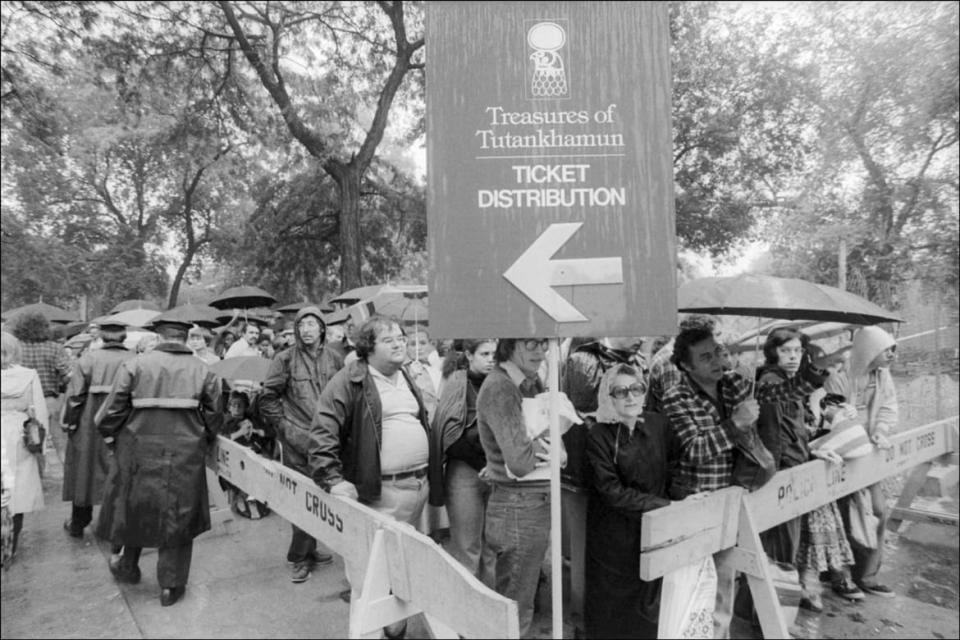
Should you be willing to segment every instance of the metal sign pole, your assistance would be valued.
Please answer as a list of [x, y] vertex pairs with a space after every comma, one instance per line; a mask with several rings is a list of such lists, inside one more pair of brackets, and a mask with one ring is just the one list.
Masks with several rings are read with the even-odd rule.
[[559, 338], [551, 338], [549, 342], [548, 361], [549, 390], [550, 396], [549, 428], [551, 445], [550, 458], [551, 533], [550, 537], [551, 551], [551, 577], [553, 638], [563, 638], [562, 583], [562, 551], [560, 465], [562, 446], [559, 422]]

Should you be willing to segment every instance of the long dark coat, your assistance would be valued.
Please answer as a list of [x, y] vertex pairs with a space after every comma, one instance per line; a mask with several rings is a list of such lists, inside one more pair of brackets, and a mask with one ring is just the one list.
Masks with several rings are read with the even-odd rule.
[[183, 545], [210, 528], [210, 519], [204, 457], [222, 421], [220, 379], [182, 343], [163, 342], [149, 353], [130, 359], [121, 365], [114, 387], [94, 419], [102, 436], [116, 438], [116, 445], [96, 532], [98, 537], [133, 547], [173, 547]]
[[109, 453], [100, 434], [94, 424], [94, 417], [106, 398], [122, 362], [134, 355], [120, 344], [106, 343], [102, 349], [86, 353], [74, 363], [73, 370], [65, 397], [63, 424], [78, 426], [68, 436], [64, 465], [63, 500], [72, 502], [77, 505], [98, 505], [102, 501], [105, 480], [109, 465]]
[[671, 503], [667, 496], [670, 477], [669, 464], [677, 455], [677, 444], [663, 415], [646, 412], [630, 434], [627, 427], [614, 423], [600, 423], [592, 426], [586, 438], [591, 490], [587, 513], [585, 587], [585, 624], [588, 638], [633, 638], [656, 637], [660, 597], [661, 579], [645, 582], [639, 578], [641, 527], [644, 513]]

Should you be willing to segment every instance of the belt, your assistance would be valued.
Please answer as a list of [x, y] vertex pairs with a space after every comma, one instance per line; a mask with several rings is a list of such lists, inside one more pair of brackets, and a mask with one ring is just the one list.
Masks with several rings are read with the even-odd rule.
[[190, 409], [198, 408], [200, 402], [196, 399], [186, 398], [134, 398], [132, 401], [132, 406], [137, 409], [144, 408]]
[[418, 469], [400, 472], [395, 474], [385, 474], [381, 476], [381, 481], [395, 481], [410, 478], [421, 478], [427, 475], [428, 467], [423, 467]]

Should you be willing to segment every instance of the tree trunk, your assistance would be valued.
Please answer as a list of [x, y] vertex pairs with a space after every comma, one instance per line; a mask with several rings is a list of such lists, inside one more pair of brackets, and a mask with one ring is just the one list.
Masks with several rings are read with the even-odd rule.
[[179, 291], [186, 272], [190, 265], [197, 250], [197, 247], [188, 247], [186, 251], [183, 259], [178, 269], [171, 288], [167, 309], [177, 306], [177, 300], [179, 296]]
[[346, 291], [363, 285], [361, 274], [362, 264], [362, 251], [360, 237], [360, 170], [354, 163], [344, 164], [337, 161], [328, 161], [324, 168], [337, 184], [340, 205], [339, 220], [339, 239], [341, 262], [340, 270], [341, 290]]

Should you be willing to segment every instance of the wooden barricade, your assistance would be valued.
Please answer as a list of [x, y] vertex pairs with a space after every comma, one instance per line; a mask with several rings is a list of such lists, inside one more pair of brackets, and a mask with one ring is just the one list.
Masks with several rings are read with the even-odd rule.
[[357, 502], [329, 495], [304, 476], [221, 436], [213, 448], [208, 463], [223, 478], [268, 505], [276, 513], [305, 531], [343, 557], [348, 566], [363, 567], [363, 585], [353, 584], [349, 630], [350, 638], [380, 637], [381, 627], [423, 612], [435, 638], [519, 638], [519, 625], [517, 603], [490, 590], [429, 538], [408, 525], [384, 516]]
[[[958, 450], [958, 415], [890, 437], [893, 449], [880, 450], [838, 466], [817, 460], [779, 472], [764, 486], [751, 494], [739, 487], [731, 487], [681, 501], [645, 514], [642, 524], [640, 577], [649, 581], [725, 549], [730, 564], [746, 575], [765, 637], [789, 637], [780, 609], [765, 553], [760, 543], [759, 533], [882, 480]], [[661, 611], [672, 604], [664, 599], [661, 603]]]

